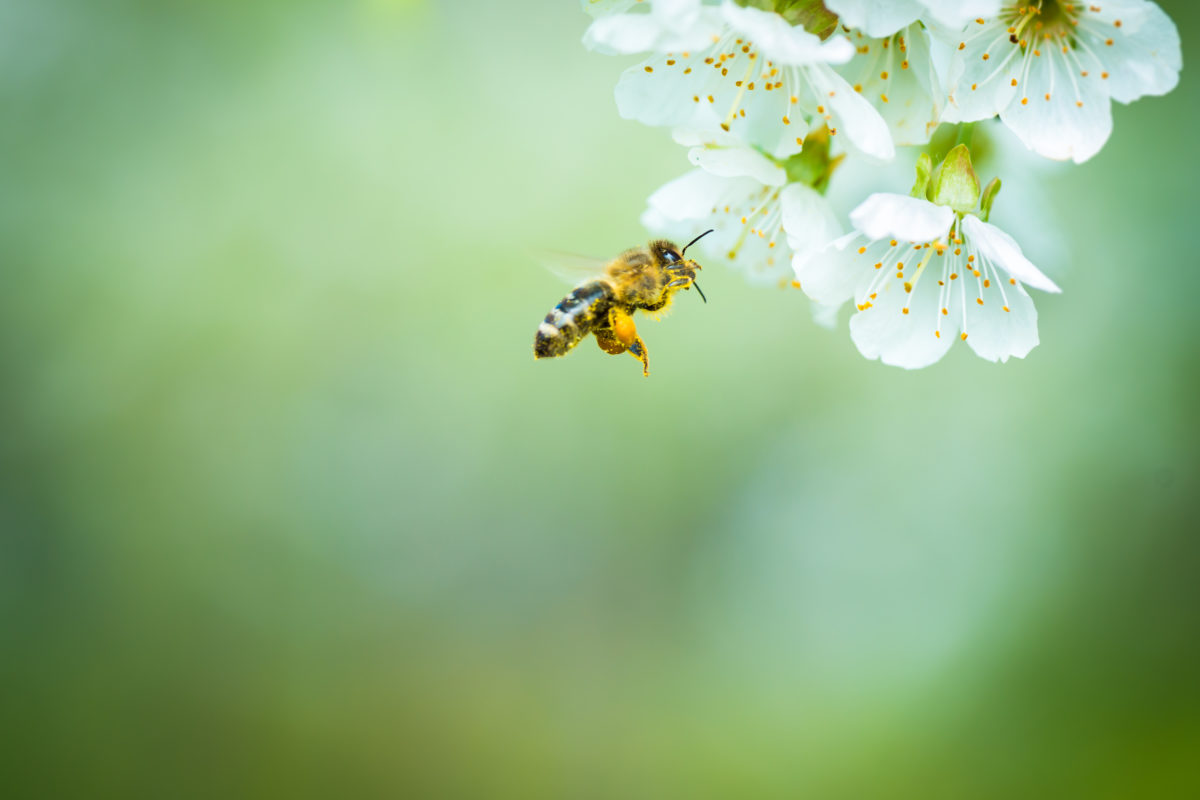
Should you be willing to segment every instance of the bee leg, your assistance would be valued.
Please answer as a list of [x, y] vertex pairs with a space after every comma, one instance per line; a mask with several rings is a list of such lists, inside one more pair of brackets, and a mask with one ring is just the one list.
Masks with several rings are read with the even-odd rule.
[[678, 278], [671, 281], [666, 285], [666, 288], [682, 287], [687, 288], [694, 280], [690, 277], [685, 277], [683, 278]]
[[648, 355], [644, 341], [639, 336], [636, 341], [628, 348], [630, 354], [637, 358], [642, 362], [643, 368], [643, 373], [644, 377], [648, 377], [649, 373], [648, 364]]
[[632, 317], [628, 312], [615, 307], [610, 313], [611, 327], [617, 339], [631, 354], [642, 362], [644, 376], [648, 377], [648, 356], [645, 343], [637, 333]]

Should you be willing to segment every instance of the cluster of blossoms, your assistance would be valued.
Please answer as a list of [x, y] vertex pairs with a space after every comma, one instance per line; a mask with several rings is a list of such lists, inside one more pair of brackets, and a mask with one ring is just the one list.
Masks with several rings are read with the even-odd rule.
[[[850, 334], [863, 356], [913, 369], [938, 361], [957, 338], [992, 362], [1025, 356], [1038, 342], [1036, 309], [1025, 287], [1056, 293], [1060, 289], [1031, 263], [1013, 237], [988, 221], [1001, 182], [996, 178], [982, 188], [975, 171], [983, 147], [973, 125], [995, 118], [1024, 146], [1022, 159], [1005, 158], [1009, 187], [1022, 185], [1020, 172], [1037, 170], [1036, 158], [1082, 162], [1096, 154], [1112, 133], [1111, 99], [1124, 103], [1172, 90], [1182, 64], [1177, 30], [1169, 18], [1149, 0], [1100, 0], [1099, 4], [1044, 0], [676, 0], [580, 0], [594, 18], [583, 39], [588, 48], [608, 54], [649, 54], [620, 77], [615, 92], [619, 114], [648, 125], [671, 127], [695, 169], [652, 193], [642, 223], [658, 234], [686, 240], [711, 227], [716, 232], [697, 243], [707, 259], [727, 262], [757, 282], [799, 286], [812, 300], [816, 319], [832, 326], [843, 303], [854, 300]], [[877, 192], [855, 198], [844, 229], [830, 187], [855, 161], [870, 165], [871, 181], [883, 189], [897, 161], [915, 166], [917, 180], [908, 194]], [[904, 159], [896, 148], [928, 150]]]

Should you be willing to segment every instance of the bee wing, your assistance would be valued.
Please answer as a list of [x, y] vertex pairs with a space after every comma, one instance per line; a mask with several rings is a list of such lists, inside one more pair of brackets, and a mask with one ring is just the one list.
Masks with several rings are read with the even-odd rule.
[[547, 270], [569, 284], [574, 285], [603, 275], [610, 260], [554, 251], [547, 251], [539, 254], [539, 260]]

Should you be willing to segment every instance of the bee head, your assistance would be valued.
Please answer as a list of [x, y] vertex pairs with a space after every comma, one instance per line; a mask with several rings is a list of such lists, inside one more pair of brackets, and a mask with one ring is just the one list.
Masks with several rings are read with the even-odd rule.
[[[702, 266], [692, 259], [686, 259], [685, 255], [687, 248], [714, 230], [710, 229], [696, 237], [681, 249], [677, 249], [673, 243], [663, 240], [652, 242], [650, 246], [651, 253], [657, 263], [677, 278], [669, 286], [676, 286], [684, 282], [683, 288], [695, 288], [706, 303], [706, 298], [695, 280], [696, 273]], [[679, 278], [690, 279], [690, 283], [686, 283]]]
[[688, 248], [692, 246], [697, 241], [714, 231], [710, 229], [696, 237], [681, 249], [671, 242], [666, 240], [660, 240], [651, 243], [650, 247], [652, 254], [657, 261], [668, 268], [685, 269], [694, 271], [701, 269], [700, 265], [691, 259], [686, 259], [685, 255]]
[[677, 267], [685, 261], [677, 245], [667, 240], [659, 240], [651, 243], [650, 248], [652, 256], [657, 263], [667, 268]]

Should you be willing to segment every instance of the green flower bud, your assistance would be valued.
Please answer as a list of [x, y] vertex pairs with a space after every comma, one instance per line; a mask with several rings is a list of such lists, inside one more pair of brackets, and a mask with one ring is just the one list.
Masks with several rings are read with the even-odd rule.
[[962, 143], [952, 148], [933, 174], [928, 196], [933, 203], [949, 207], [960, 213], [974, 211], [980, 199], [980, 184], [972, 165], [969, 149]]

